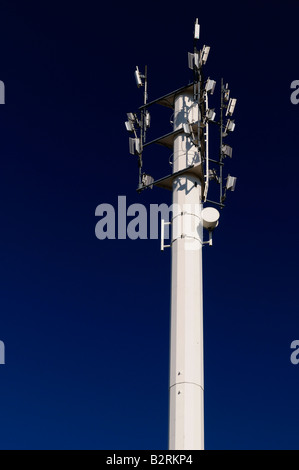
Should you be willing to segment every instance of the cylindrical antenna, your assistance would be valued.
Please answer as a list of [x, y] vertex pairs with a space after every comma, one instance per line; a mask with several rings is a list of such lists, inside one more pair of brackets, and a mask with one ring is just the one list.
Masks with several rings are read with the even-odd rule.
[[148, 91], [147, 93], [148, 86], [147, 81], [148, 83], [147, 74], [147, 65], [145, 65], [145, 69], [144, 78], [145, 82], [144, 83], [144, 105], [148, 104], [147, 103], [148, 97]]

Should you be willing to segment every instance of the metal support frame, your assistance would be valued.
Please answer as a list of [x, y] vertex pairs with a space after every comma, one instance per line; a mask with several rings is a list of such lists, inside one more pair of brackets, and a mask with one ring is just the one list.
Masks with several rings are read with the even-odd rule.
[[221, 78], [221, 95], [220, 116], [220, 146], [219, 161], [220, 169], [219, 167], [220, 179], [220, 195], [219, 197], [221, 205], [223, 202], [223, 166], [222, 162], [223, 156], [222, 154], [223, 136], [223, 96], [224, 92], [223, 87], [223, 78]]

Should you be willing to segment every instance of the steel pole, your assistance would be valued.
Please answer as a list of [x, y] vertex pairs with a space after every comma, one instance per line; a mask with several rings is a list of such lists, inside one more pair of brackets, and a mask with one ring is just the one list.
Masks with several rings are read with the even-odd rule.
[[[202, 276], [202, 240], [203, 242], [201, 215], [202, 207], [202, 188], [200, 178], [196, 175], [182, 174], [174, 179], [173, 184], [172, 254], [171, 306], [170, 380], [169, 421], [169, 450], [204, 450], [204, 382], [203, 359], [203, 321]], [[190, 165], [199, 163], [199, 156], [197, 147], [192, 142], [191, 137], [184, 134], [179, 134], [174, 141], [173, 172], [182, 170]], [[185, 122], [198, 121], [198, 106], [192, 94], [181, 94], [175, 98], [174, 123], [174, 130], [181, 128]]]

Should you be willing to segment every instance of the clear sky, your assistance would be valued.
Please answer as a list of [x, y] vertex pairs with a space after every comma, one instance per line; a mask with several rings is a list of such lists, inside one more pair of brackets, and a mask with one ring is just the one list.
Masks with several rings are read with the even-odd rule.
[[[235, 194], [231, 194], [214, 237], [214, 247], [204, 249], [205, 403], [206, 449], [299, 449], [299, 365], [292, 365], [290, 343], [299, 338], [298, 293], [299, 238], [298, 207], [298, 138], [299, 107], [290, 102], [290, 83], [298, 78], [298, 1], [265, 1], [177, 3], [101, 2], [0, 2], [0, 79], [5, 83], [6, 103], [0, 107], [0, 170], [1, 252], [0, 338], [6, 346], [6, 365], [0, 365], [0, 449], [167, 449], [168, 424], [168, 389], [170, 298], [170, 251], [160, 252], [159, 240], [98, 240], [95, 236], [95, 208], [103, 202], [116, 206], [119, 194], [127, 197], [127, 204], [171, 203], [171, 194], [159, 188], [137, 195], [137, 162], [128, 152], [128, 135], [124, 126], [127, 112], [135, 111], [142, 103], [142, 91], [135, 88], [134, 67], [148, 65], [150, 101], [187, 83], [193, 78], [186, 59], [193, 46], [193, 24], [197, 16], [201, 25], [201, 43], [212, 46], [205, 73], [218, 82], [212, 105], [218, 106], [220, 80], [223, 75], [237, 101], [236, 128], [229, 141], [234, 151], [228, 170], [238, 178]], [[157, 178], [170, 172], [168, 150], [151, 147], [144, 156], [147, 171]], [[169, 109], [153, 110], [149, 139], [171, 131]]]

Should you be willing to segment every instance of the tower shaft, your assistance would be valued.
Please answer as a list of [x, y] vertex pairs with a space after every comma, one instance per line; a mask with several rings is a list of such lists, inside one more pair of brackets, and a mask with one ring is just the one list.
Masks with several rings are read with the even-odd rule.
[[[202, 277], [202, 244], [203, 240], [201, 214], [202, 184], [198, 175], [186, 174], [181, 174], [173, 180], [172, 256], [171, 291], [171, 335], [170, 360], [169, 448], [173, 450], [204, 450], [204, 381], [203, 358], [203, 310]], [[183, 133], [177, 135], [174, 141], [173, 168], [174, 173], [200, 162], [200, 156], [197, 148], [190, 137]], [[200, 122], [198, 105], [194, 100], [192, 94], [185, 93], [176, 97], [175, 101], [174, 124], [174, 131], [180, 128], [187, 122]]]

